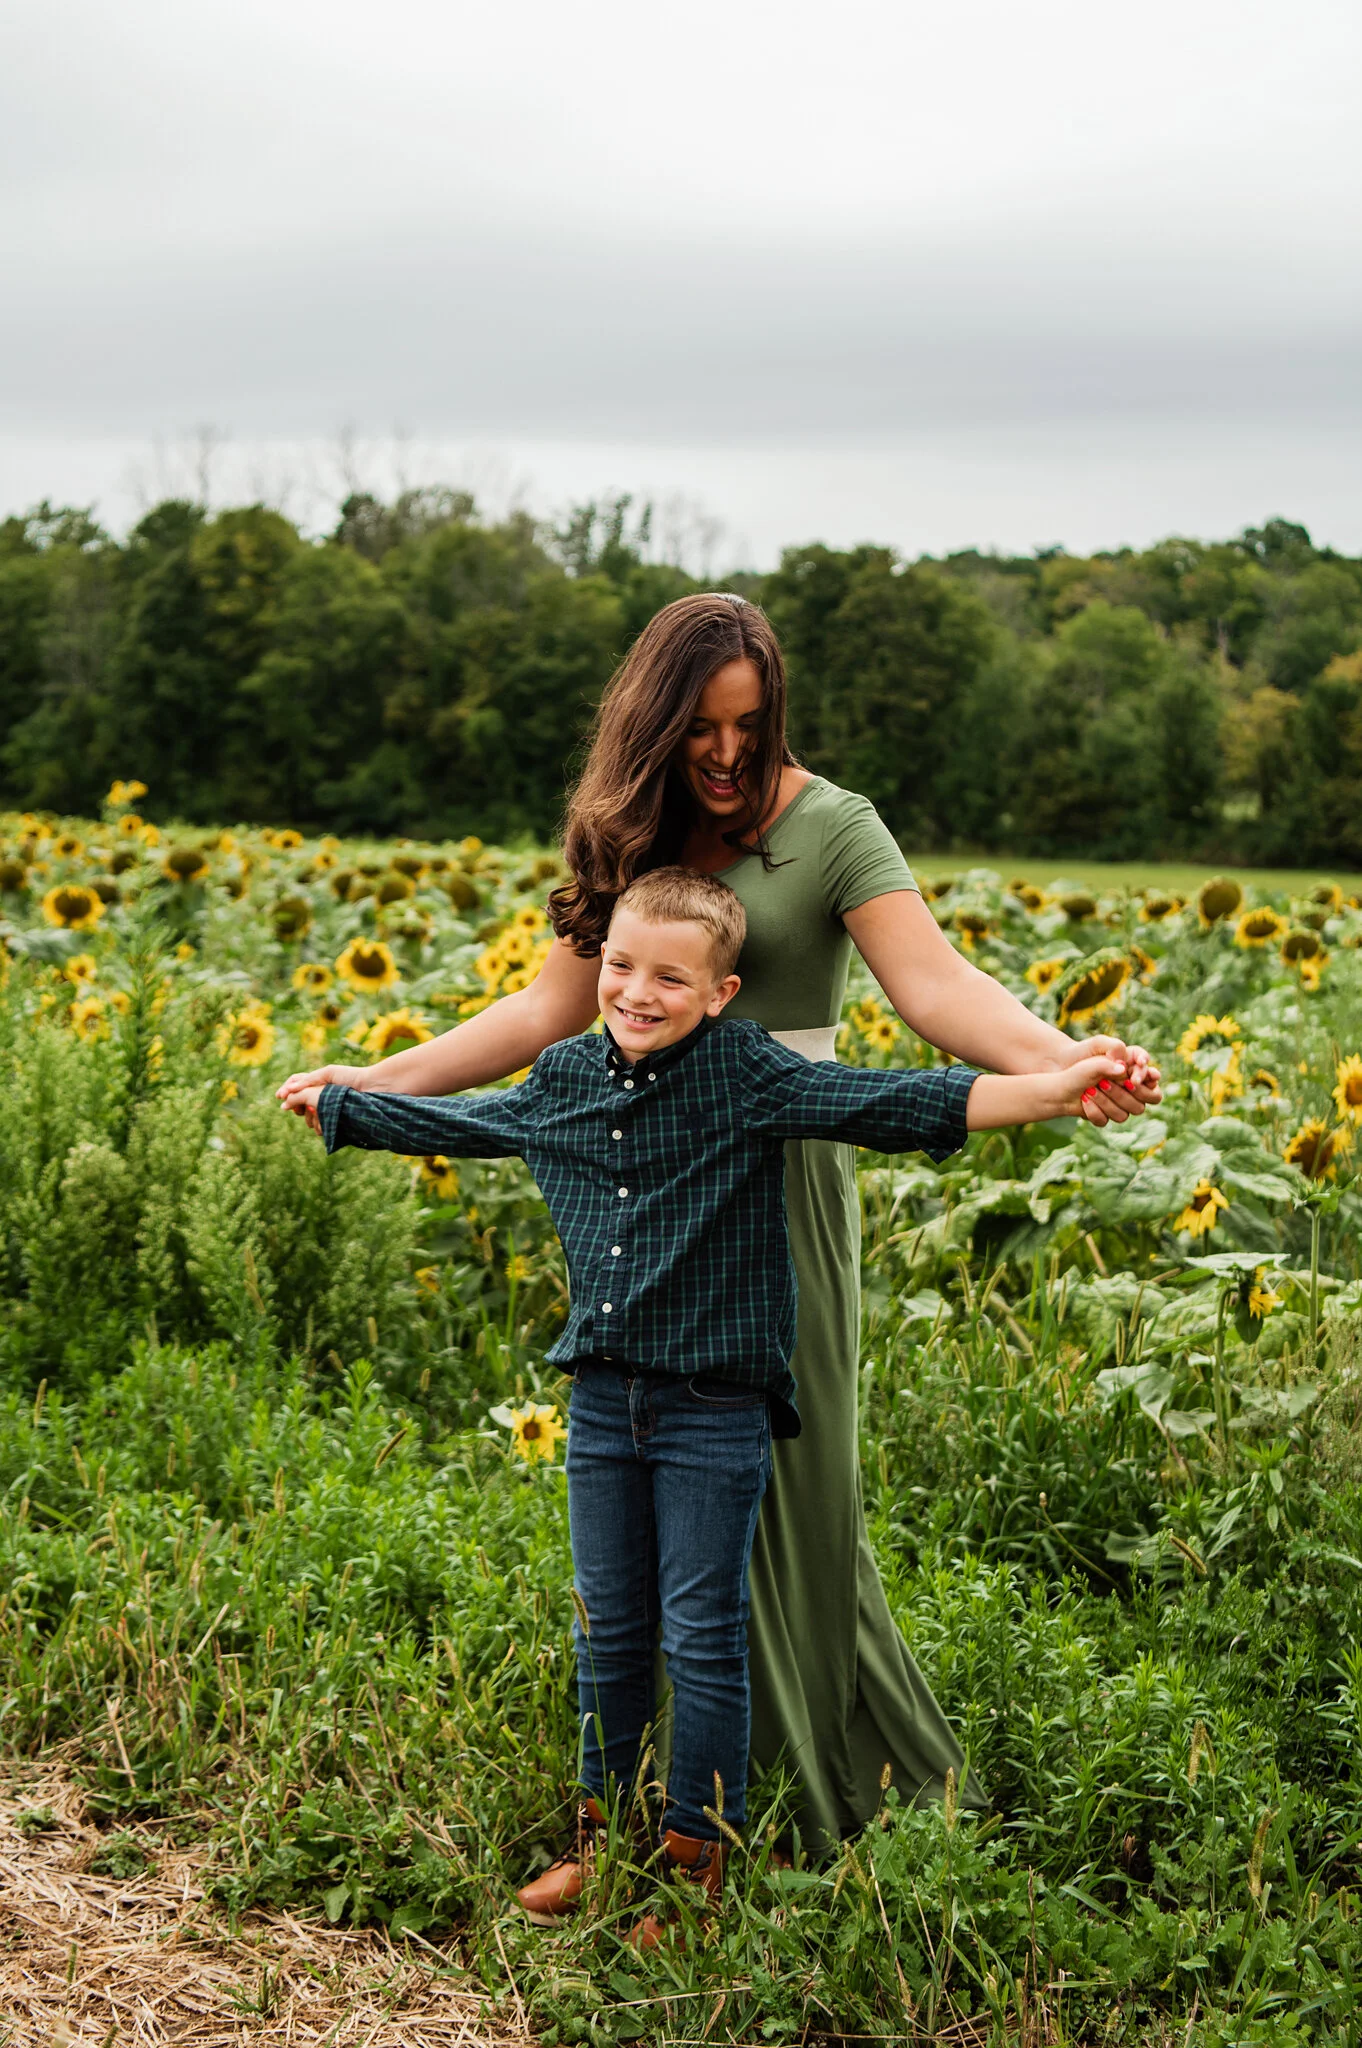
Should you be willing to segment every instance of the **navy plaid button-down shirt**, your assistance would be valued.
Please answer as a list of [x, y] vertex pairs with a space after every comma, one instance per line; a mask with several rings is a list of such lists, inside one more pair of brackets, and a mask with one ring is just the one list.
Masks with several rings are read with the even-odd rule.
[[327, 1085], [320, 1096], [319, 1119], [328, 1152], [345, 1145], [417, 1155], [524, 1158], [537, 1181], [563, 1243], [570, 1279], [569, 1320], [547, 1357], [569, 1370], [586, 1358], [653, 1372], [712, 1375], [773, 1396], [773, 1429], [796, 1434], [795, 1389], [789, 1365], [795, 1337], [796, 1287], [785, 1218], [783, 1142], [816, 1137], [945, 1158], [963, 1144], [973, 1069], [870, 1071], [805, 1060], [751, 1021], [706, 1021], [685, 1039], [635, 1064], [625, 1059], [608, 1033], [564, 1039], [542, 1052], [526, 1081], [503, 1091], [420, 1099]]

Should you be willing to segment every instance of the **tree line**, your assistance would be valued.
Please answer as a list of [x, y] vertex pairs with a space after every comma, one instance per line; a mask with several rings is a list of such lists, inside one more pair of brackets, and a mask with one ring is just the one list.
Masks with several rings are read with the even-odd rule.
[[[47, 506], [0, 523], [0, 802], [19, 808], [91, 813], [116, 775], [148, 783], [147, 815], [417, 836], [552, 834], [599, 690], [633, 637], [660, 604], [700, 585], [681, 568], [651, 559], [649, 517], [626, 498], [581, 508], [557, 529], [522, 514], [486, 521], [466, 493], [426, 490], [348, 499], [330, 536], [306, 538], [280, 512], [256, 505], [214, 512], [180, 499], [157, 505], [121, 540], [103, 531], [89, 512]], [[872, 797], [904, 844], [926, 851], [973, 847], [1028, 854], [1362, 865], [1362, 562], [1314, 545], [1303, 527], [1278, 519], [1219, 544], [1180, 539], [1092, 556], [961, 553], [907, 562], [886, 546], [790, 548], [774, 571], [727, 579], [770, 612], [789, 658], [792, 744], [811, 768]]]

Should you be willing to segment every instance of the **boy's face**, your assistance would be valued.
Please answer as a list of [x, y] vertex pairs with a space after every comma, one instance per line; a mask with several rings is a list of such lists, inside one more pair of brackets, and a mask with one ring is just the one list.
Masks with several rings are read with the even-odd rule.
[[597, 996], [602, 1017], [624, 1056], [635, 1062], [683, 1039], [706, 1015], [717, 1016], [741, 984], [735, 974], [716, 979], [710, 936], [703, 926], [690, 922], [649, 923], [626, 908], [616, 910], [603, 949]]

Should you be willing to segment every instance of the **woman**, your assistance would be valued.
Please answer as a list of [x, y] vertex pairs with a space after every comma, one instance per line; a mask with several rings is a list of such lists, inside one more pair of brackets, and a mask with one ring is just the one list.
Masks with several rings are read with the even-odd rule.
[[[924, 1039], [970, 1063], [1009, 1073], [1061, 1066], [1099, 1048], [1127, 1061], [1128, 1083], [1088, 1106], [1097, 1125], [1159, 1099], [1158, 1077], [1141, 1051], [1106, 1037], [1080, 1045], [1041, 1020], [949, 946], [929, 912], [893, 839], [868, 802], [802, 769], [785, 741], [786, 678], [779, 644], [763, 612], [739, 597], [702, 593], [667, 605], [641, 634], [605, 694], [586, 768], [568, 806], [564, 851], [573, 880], [550, 900], [556, 943], [534, 983], [446, 1034], [365, 1069], [331, 1067], [289, 1080], [280, 1095], [328, 1079], [371, 1090], [434, 1095], [488, 1083], [529, 1064], [546, 1045], [593, 1022], [600, 947], [614, 900], [638, 872], [675, 861], [723, 877], [745, 904], [749, 931], [731, 1014], [753, 1017], [812, 1058], [832, 1058], [853, 943], [902, 1019]], [[962, 1771], [962, 1751], [893, 1622], [871, 1553], [861, 1500], [857, 1446], [860, 1226], [851, 1147], [806, 1141], [787, 1147], [787, 1201], [799, 1289], [797, 1379], [803, 1434], [778, 1446], [752, 1558], [750, 1627], [754, 1764], [792, 1770], [805, 1843], [836, 1842], [876, 1812], [886, 1763], [905, 1801], [941, 1795], [947, 1770]]]

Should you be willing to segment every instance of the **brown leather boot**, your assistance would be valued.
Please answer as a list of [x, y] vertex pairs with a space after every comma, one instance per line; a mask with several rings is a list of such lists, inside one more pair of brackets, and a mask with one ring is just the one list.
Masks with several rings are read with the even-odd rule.
[[[722, 1841], [686, 1837], [668, 1829], [663, 1836], [662, 1852], [663, 1868], [666, 1873], [683, 1876], [700, 1886], [707, 1896], [708, 1904], [716, 1910], [721, 1895], [727, 1849]], [[631, 1945], [639, 1950], [654, 1949], [666, 1938], [669, 1922], [658, 1914], [648, 1914], [637, 1924], [630, 1936]]]
[[594, 1798], [588, 1798], [577, 1807], [575, 1840], [541, 1874], [516, 1892], [517, 1901], [529, 1920], [537, 1926], [554, 1927], [576, 1910], [586, 1880], [594, 1866], [599, 1835], [608, 1827], [607, 1816]]

